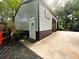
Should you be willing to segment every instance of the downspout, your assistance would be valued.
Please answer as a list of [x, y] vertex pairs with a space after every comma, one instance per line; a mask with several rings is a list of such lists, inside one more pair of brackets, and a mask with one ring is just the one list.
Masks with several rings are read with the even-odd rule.
[[40, 21], [39, 12], [39, 0], [38, 1], [38, 40], [40, 40], [40, 22], [39, 19]]

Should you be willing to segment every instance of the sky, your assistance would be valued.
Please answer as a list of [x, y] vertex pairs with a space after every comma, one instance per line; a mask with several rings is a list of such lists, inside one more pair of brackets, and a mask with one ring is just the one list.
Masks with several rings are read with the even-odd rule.
[[[62, 6], [66, 5], [65, 4], [68, 0], [56, 0], [59, 2], [57, 4], [61, 5]], [[46, 2], [49, 6], [53, 4], [55, 2], [53, 1], [57, 1], [55, 0], [45, 0]]]
[[45, 2], [49, 5], [50, 5], [55, 1], [53, 0], [48, 0]]
[[1, 1], [3, 0], [0, 0]]
[[[70, 1], [68, 0], [44, 0], [49, 7], [53, 9], [51, 10], [55, 10], [55, 5], [60, 5], [58, 6], [64, 7], [67, 1]], [[53, 2], [56, 1], [56, 3]]]

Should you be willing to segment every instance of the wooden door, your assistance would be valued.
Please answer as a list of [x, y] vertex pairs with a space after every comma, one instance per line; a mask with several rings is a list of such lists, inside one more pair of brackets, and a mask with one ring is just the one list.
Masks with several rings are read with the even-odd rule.
[[56, 19], [55, 21], [52, 17], [52, 31], [55, 32], [56, 30]]

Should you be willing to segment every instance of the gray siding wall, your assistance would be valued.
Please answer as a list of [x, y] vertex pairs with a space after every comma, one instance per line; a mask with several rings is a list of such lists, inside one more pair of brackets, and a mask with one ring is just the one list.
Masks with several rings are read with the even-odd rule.
[[33, 1], [22, 5], [20, 6], [22, 7], [20, 7], [18, 12], [15, 18], [15, 25], [17, 30], [29, 30], [29, 28], [28, 21], [30, 17], [34, 17], [36, 25], [36, 31], [38, 31], [38, 0]]
[[39, 3], [39, 21], [40, 31], [52, 30], [52, 15], [44, 5], [40, 2]]

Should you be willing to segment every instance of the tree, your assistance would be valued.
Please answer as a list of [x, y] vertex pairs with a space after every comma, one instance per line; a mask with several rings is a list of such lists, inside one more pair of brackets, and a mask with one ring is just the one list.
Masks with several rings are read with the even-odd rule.
[[[79, 30], [79, 27], [78, 29], [79, 23], [78, 25], [79, 21], [79, 0], [75, 0], [71, 1], [68, 1], [63, 9], [65, 10], [62, 11], [56, 10], [56, 15], [60, 17], [61, 20], [62, 18], [63, 16], [64, 18], [65, 26], [64, 27], [71, 30], [77, 30], [75, 29]], [[61, 22], [62, 22], [63, 21], [61, 21]]]
[[2, 2], [0, 2], [0, 16], [4, 15], [3, 14], [4, 9], [5, 11], [5, 4]]
[[21, 0], [5, 0], [6, 3], [9, 11], [8, 14], [9, 12], [9, 17], [15, 16], [14, 15], [16, 10], [21, 2]]
[[13, 17], [17, 8], [21, 2], [21, 0], [3, 0], [3, 2], [0, 2], [1, 5], [0, 6], [1, 8], [0, 9], [1, 15], [7, 18], [9, 17]]

